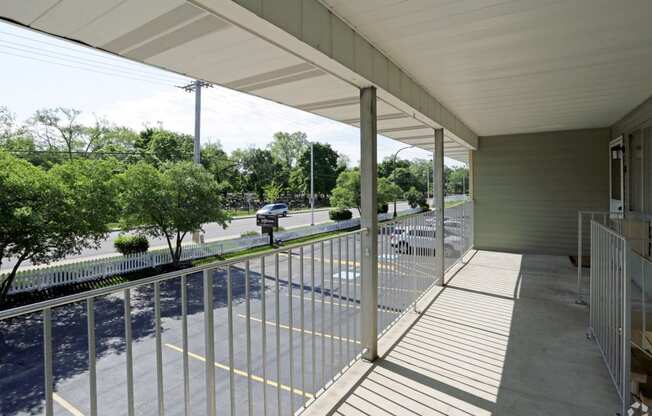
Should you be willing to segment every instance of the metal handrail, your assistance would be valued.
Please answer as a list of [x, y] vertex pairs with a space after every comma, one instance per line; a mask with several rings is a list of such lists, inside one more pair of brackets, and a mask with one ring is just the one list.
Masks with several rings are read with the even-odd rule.
[[57, 307], [72, 303], [110, 294], [116, 292], [154, 283], [158, 283], [175, 278], [208, 270], [223, 268], [231, 265], [262, 257], [270, 256], [291, 250], [335, 239], [362, 233], [368, 231], [367, 227], [333, 236], [316, 239], [309, 242], [292, 244], [282, 247], [259, 253], [236, 257], [231, 259], [217, 261], [181, 270], [148, 277], [131, 282], [127, 282], [102, 288], [92, 290], [40, 302], [0, 311], [0, 321], [17, 316], [41, 311], [44, 309]]

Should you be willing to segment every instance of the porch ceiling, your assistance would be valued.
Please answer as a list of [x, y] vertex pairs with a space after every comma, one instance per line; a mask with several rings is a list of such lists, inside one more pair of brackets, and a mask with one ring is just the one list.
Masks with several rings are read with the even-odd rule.
[[[22, 0], [0, 1], [0, 17], [34, 29], [76, 41], [137, 61], [142, 62], [258, 96], [352, 125], [357, 126], [359, 121], [358, 88], [347, 81], [333, 75], [281, 47], [262, 38], [224, 19], [202, 7], [202, 1], [164, 0], [42, 0], [26, 2]], [[397, 108], [380, 97], [378, 107], [378, 127], [380, 134], [428, 150], [433, 148], [434, 135], [433, 126], [417, 119], [414, 113]], [[445, 147], [447, 156], [463, 162], [468, 159], [468, 148], [451, 130], [446, 130]]]
[[468, 0], [464, 1], [402, 0], [320, 0], [336, 14], [345, 20], [456, 114], [479, 135], [486, 135], [561, 130], [609, 126], [647, 98], [652, 90], [652, 2], [645, 0], [618, 1], [606, 0], [547, 1], [539, 0]]

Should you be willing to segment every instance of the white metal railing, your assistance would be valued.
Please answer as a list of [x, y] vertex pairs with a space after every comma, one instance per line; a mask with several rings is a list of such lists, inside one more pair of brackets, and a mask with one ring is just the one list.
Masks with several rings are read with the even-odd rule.
[[578, 211], [577, 265], [576, 303], [584, 305], [587, 301], [587, 297], [589, 289], [586, 285], [589, 281], [584, 278], [583, 267], [583, 258], [585, 253], [589, 253], [590, 249], [591, 222], [596, 221], [621, 234], [622, 234], [622, 212], [596, 211]]
[[379, 224], [378, 247], [378, 319], [379, 337], [383, 335], [403, 314], [415, 307], [418, 300], [433, 285], [442, 282], [436, 280], [435, 271], [435, 211], [428, 211], [423, 213], [385, 222]]
[[628, 270], [628, 258], [629, 252], [627, 239], [621, 234], [595, 220], [591, 220], [591, 240], [590, 251], [591, 257], [589, 294], [590, 313], [589, 330], [591, 335], [597, 342], [613, 382], [623, 403], [623, 413], [630, 406], [630, 373], [631, 353], [630, 349], [631, 333], [631, 282]]
[[473, 201], [468, 200], [460, 204], [444, 209], [444, 253], [445, 269], [447, 270], [463, 258], [467, 251], [471, 249], [473, 244]]
[[[0, 405], [3, 414], [43, 411], [52, 416], [56, 403], [81, 414], [94, 415], [105, 413], [134, 415], [145, 409], [157, 408], [160, 415], [166, 412], [215, 415], [218, 407], [230, 410], [231, 414], [290, 414], [307, 405], [360, 356], [362, 351], [360, 314], [361, 284], [360, 266], [362, 235], [367, 230], [357, 230], [328, 238], [227, 261], [218, 262], [0, 312]], [[403, 271], [416, 269], [407, 263], [411, 256], [402, 258]], [[407, 283], [410, 276], [400, 275]]]
[[652, 311], [652, 259], [645, 257], [631, 249], [629, 253], [628, 270], [630, 275], [631, 285], [631, 300], [632, 344], [648, 355], [652, 357], [652, 322], [649, 322], [648, 313]]
[[606, 211], [578, 211], [577, 268], [576, 302], [580, 304], [585, 304], [587, 300], [587, 296], [589, 289], [587, 286], [588, 280], [583, 272], [584, 260], [584, 256], [590, 252], [590, 225], [591, 221], [596, 221], [604, 225], [633, 242], [632, 248], [648, 257], [652, 255], [652, 215], [633, 212], [627, 212], [625, 216], [621, 211], [612, 212]]

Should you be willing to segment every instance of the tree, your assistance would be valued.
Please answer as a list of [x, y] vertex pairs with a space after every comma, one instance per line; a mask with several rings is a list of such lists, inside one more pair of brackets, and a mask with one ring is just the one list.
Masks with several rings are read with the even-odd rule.
[[221, 183], [224, 194], [239, 190], [240, 176], [237, 169], [237, 165], [227, 154], [223, 149], [220, 143], [210, 143], [202, 147], [201, 152], [201, 163], [208, 172], [212, 174], [214, 178], [217, 182]]
[[401, 188], [397, 185], [387, 178], [378, 178], [378, 195], [379, 205], [386, 204], [393, 201], [394, 207], [394, 217], [396, 217], [396, 204], [397, 200], [403, 196], [403, 192]]
[[282, 192], [282, 188], [279, 186], [274, 182], [272, 182], [272, 183], [264, 188], [265, 197], [266, 201], [272, 203], [278, 201]]
[[330, 199], [331, 205], [340, 208], [356, 208], [360, 214], [360, 175], [359, 171], [356, 167], [355, 169], [347, 170], [340, 173], [336, 181], [336, 187], [332, 190]]
[[79, 110], [68, 108], [59, 107], [52, 109], [45, 109], [37, 110], [34, 115], [28, 122], [32, 132], [41, 142], [40, 144], [48, 150], [55, 151], [63, 151], [67, 153], [69, 160], [72, 160], [74, 154], [78, 152], [83, 152], [90, 148], [93, 144], [90, 137], [86, 135], [87, 130], [82, 124], [78, 122], [78, 118], [81, 113]]
[[400, 167], [394, 170], [390, 176], [390, 180], [400, 187], [404, 191], [408, 191], [412, 187], [417, 186], [417, 181], [414, 175], [410, 172], [409, 168]]
[[378, 166], [378, 177], [390, 177], [396, 168], [409, 168], [410, 164], [409, 160], [398, 159], [394, 160], [393, 156], [389, 156], [384, 158], [382, 162]]
[[419, 206], [426, 205], [426, 201], [425, 196], [414, 187], [412, 187], [407, 191], [405, 192], [404, 196], [408, 203], [411, 208], [415, 208]]
[[278, 132], [274, 134], [273, 142], [268, 145], [269, 149], [275, 161], [288, 171], [297, 165], [296, 164], [299, 158], [309, 146], [307, 139], [307, 135], [303, 132], [298, 131], [293, 133], [282, 132]]
[[112, 205], [106, 201], [111, 199], [110, 178], [100, 178], [106, 172], [105, 168], [83, 167], [75, 163], [62, 166], [56, 171], [47, 172], [5, 152], [0, 150], [0, 244], [0, 266], [5, 259], [15, 258], [16, 262], [7, 276], [0, 284], [0, 301], [4, 300], [13, 283], [18, 269], [23, 262], [30, 261], [34, 264], [48, 263], [62, 258], [70, 254], [80, 253], [83, 248], [96, 248], [106, 237], [108, 232], [106, 219], [112, 216]]
[[141, 154], [143, 159], [157, 166], [167, 162], [175, 162], [188, 161], [192, 160], [194, 145], [194, 138], [190, 135], [179, 133], [164, 129], [160, 126], [156, 128], [147, 128], [140, 132], [140, 137], [136, 140], [135, 147]]
[[[313, 143], [314, 163], [314, 190], [315, 194], [327, 195], [331, 193], [332, 189], [335, 187], [339, 172], [338, 165], [338, 153], [332, 149], [331, 144]], [[298, 168], [305, 179], [306, 192], [309, 190], [311, 165], [311, 154], [309, 146], [299, 158], [298, 164]]]
[[468, 188], [468, 169], [464, 167], [459, 167], [455, 168], [448, 168], [445, 173], [446, 182], [445, 186], [447, 193], [452, 194], [459, 194], [465, 192]]
[[269, 185], [277, 178], [277, 174], [281, 171], [280, 166], [274, 162], [271, 152], [265, 149], [252, 148], [245, 149], [237, 149], [232, 154], [232, 158], [237, 164], [242, 183], [242, 187], [244, 191], [255, 192], [259, 199], [264, 199], [264, 188]]
[[[341, 172], [337, 179], [337, 185], [332, 191], [330, 200], [332, 205], [338, 208], [346, 208], [344, 209], [356, 208], [360, 214], [361, 199], [360, 198], [360, 173], [358, 168]], [[377, 201], [378, 209], [393, 200], [393, 198], [399, 198], [403, 191], [386, 178], [379, 178], [377, 186]]]
[[137, 228], [142, 233], [155, 237], [165, 237], [175, 268], [179, 265], [182, 252], [182, 242], [187, 234], [202, 228], [202, 224], [209, 222], [216, 222], [226, 229], [229, 218], [222, 208], [221, 188], [217, 181], [202, 167], [189, 162], [166, 163], [161, 166], [160, 170], [149, 164], [142, 162], [129, 166], [119, 179], [122, 191], [120, 197], [123, 214], [123, 226], [130, 228]]

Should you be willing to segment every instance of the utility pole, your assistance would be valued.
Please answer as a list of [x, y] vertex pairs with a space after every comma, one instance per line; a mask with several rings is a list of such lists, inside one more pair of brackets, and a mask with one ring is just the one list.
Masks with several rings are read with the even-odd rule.
[[310, 188], [311, 196], [310, 200], [311, 206], [311, 226], [314, 225], [314, 147], [312, 141], [310, 144], [311, 170], [311, 178], [310, 176], [311, 190]]
[[[187, 92], [195, 92], [195, 123], [194, 130], [193, 153], [193, 162], [200, 165], [201, 161], [200, 151], [201, 149], [200, 137], [201, 123], [201, 88], [209, 88], [213, 85], [203, 80], [195, 80], [194, 82], [178, 87]], [[194, 231], [192, 237], [193, 243], [200, 243], [201, 240], [199, 231]]]

